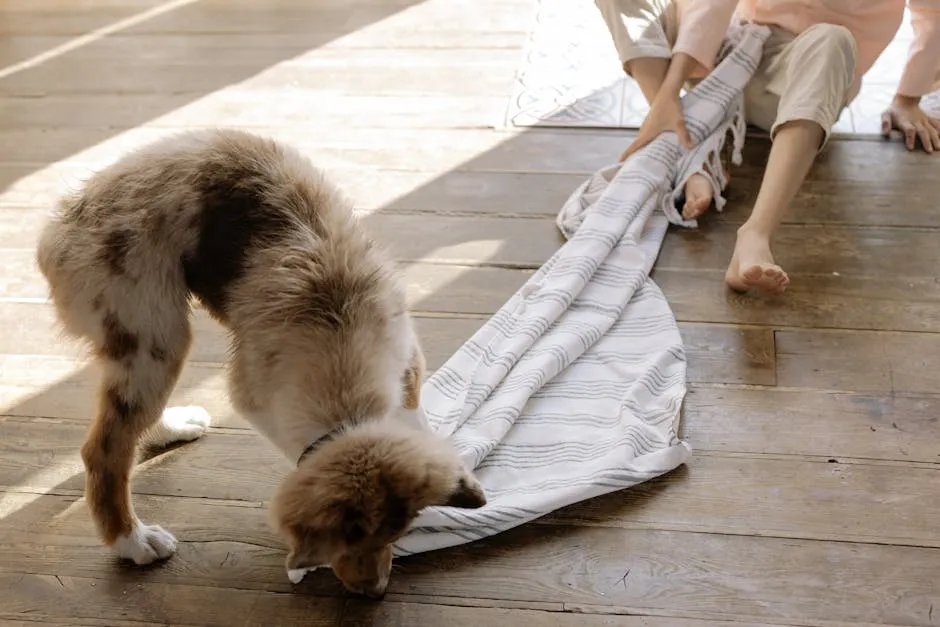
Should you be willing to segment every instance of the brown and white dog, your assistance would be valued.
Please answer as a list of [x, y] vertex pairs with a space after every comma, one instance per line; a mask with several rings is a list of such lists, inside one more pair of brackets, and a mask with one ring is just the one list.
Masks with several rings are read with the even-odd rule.
[[101, 373], [97, 411], [81, 451], [86, 470], [86, 498], [101, 536], [122, 557], [143, 565], [174, 554], [177, 540], [163, 528], [140, 521], [133, 510], [129, 478], [138, 444], [145, 440], [158, 445], [198, 438], [209, 426], [209, 415], [199, 407], [164, 408], [189, 350], [191, 301], [194, 296], [231, 333], [232, 345], [228, 385], [233, 405], [298, 467], [283, 480], [272, 501], [271, 522], [289, 544], [288, 571], [329, 564], [348, 590], [379, 598], [388, 584], [393, 544], [422, 509], [429, 506], [476, 508], [486, 504], [483, 490], [449, 444], [407, 416], [418, 405], [425, 361], [390, 260], [364, 235], [348, 200], [309, 161], [287, 146], [237, 130], [185, 132], [130, 154], [89, 179], [81, 192], [65, 199], [39, 239], [37, 258], [65, 333], [89, 341]]

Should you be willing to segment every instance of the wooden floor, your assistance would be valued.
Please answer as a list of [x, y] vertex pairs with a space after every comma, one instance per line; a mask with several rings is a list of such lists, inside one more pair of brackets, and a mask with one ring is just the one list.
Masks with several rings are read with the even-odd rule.
[[735, 170], [727, 213], [709, 218], [698, 231], [670, 232], [653, 276], [672, 304], [688, 347], [690, 385], [682, 431], [696, 452], [687, 467], [635, 489], [586, 502], [492, 539], [401, 561], [381, 605], [348, 598], [328, 571], [292, 587], [283, 570], [284, 549], [265, 524], [265, 505], [287, 464], [230, 409], [223, 387], [224, 338], [217, 326], [198, 316], [198, 339], [174, 401], [202, 403], [214, 414], [216, 425], [205, 439], [145, 461], [136, 473], [137, 507], [143, 518], [164, 524], [182, 540], [178, 555], [156, 569], [120, 566], [97, 542], [82, 496], [82, 467], [77, 453], [92, 405], [93, 376], [79, 349], [58, 339], [32, 253], [37, 232], [56, 195], [131, 147], [179, 128], [221, 124], [242, 126], [291, 141], [333, 172], [370, 215], [368, 222], [401, 258], [431, 366], [440, 365], [561, 243], [552, 219], [566, 197], [591, 171], [614, 160], [630, 139], [624, 132], [499, 129], [532, 13], [529, 0], [0, 0], [0, 622], [4, 625], [250, 625], [623, 627], [940, 625], [940, 280], [940, 157], [908, 154], [896, 142], [836, 141], [819, 160], [780, 233], [776, 252], [793, 279], [787, 296], [775, 300], [727, 295], [721, 281], [736, 230], [755, 195], [768, 146], [759, 138], [748, 143], [745, 166]]

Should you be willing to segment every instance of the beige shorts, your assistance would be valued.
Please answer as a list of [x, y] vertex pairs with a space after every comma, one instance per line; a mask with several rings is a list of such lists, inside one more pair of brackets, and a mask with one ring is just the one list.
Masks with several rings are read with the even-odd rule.
[[[829, 24], [817, 24], [797, 35], [778, 27], [771, 26], [771, 34], [765, 43], [761, 63], [745, 90], [745, 114], [748, 122], [769, 132], [773, 138], [781, 125], [794, 120], [808, 120], [818, 123], [825, 132], [823, 146], [828, 140], [832, 129], [848, 102], [856, 68], [856, 44], [849, 30], [843, 27]], [[678, 33], [678, 13], [675, 3], [668, 0], [595, 0], [608, 28], [625, 69], [630, 60], [650, 57], [669, 58]]]

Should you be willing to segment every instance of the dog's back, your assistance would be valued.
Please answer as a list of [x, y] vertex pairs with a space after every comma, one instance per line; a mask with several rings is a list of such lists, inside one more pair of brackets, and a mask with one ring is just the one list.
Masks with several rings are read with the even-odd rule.
[[334, 415], [366, 416], [400, 402], [401, 374], [407, 365], [412, 340], [403, 295], [390, 270], [390, 263], [362, 232], [345, 197], [296, 151], [272, 141], [235, 130], [189, 132], [157, 143], [127, 157], [89, 179], [81, 193], [62, 202], [61, 211], [42, 234], [37, 257], [65, 329], [73, 335], [89, 340], [99, 356], [121, 368], [165, 373], [151, 386], [162, 389], [164, 379], [175, 377], [189, 347], [189, 298], [195, 295], [214, 317], [231, 329], [234, 340], [232, 394], [236, 406], [252, 415], [302, 404], [314, 420]]

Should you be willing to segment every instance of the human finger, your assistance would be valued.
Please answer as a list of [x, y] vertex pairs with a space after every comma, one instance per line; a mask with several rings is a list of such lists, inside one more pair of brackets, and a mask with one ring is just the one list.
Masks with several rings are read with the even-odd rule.
[[893, 128], [892, 116], [889, 110], [882, 113], [881, 120], [881, 132], [883, 137], [889, 137], [891, 132]]
[[917, 123], [915, 126], [917, 133], [917, 135], [925, 152], [929, 153], [933, 153], [934, 150], [933, 145], [932, 138], [925, 123]]
[[927, 118], [929, 124], [940, 133], [940, 118], [933, 117], [928, 115]]
[[925, 123], [925, 127], [929, 136], [931, 142], [935, 151], [940, 151], [940, 134], [930, 123]]
[[913, 125], [905, 120], [899, 120], [896, 127], [901, 131], [904, 137], [905, 147], [909, 150], [914, 150], [916, 142], [916, 130]]

